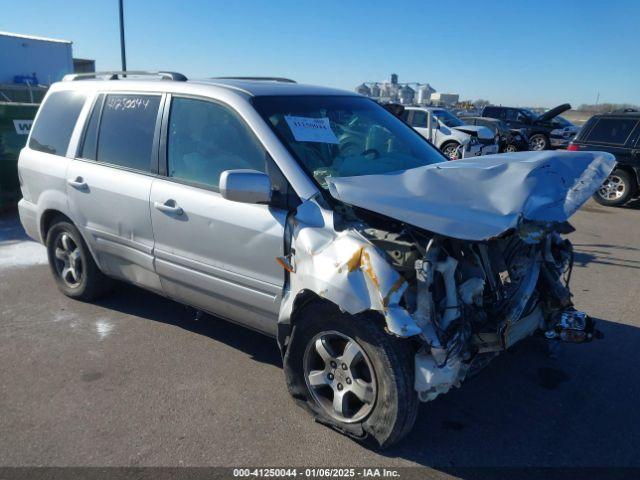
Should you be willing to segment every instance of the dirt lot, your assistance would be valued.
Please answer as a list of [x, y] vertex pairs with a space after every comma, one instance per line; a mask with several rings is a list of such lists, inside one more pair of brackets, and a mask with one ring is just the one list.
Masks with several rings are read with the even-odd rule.
[[218, 465], [223, 466], [384, 466], [423, 465], [444, 473], [465, 466], [639, 466], [640, 418], [637, 412], [640, 395], [640, 318], [640, 208], [611, 209], [589, 203], [573, 218], [576, 259], [573, 282], [576, 304], [596, 317], [605, 338], [586, 345], [553, 344], [550, 350], [542, 339], [528, 339], [493, 362], [485, 371], [458, 389], [422, 407], [415, 430], [401, 445], [380, 454], [315, 423], [290, 400], [285, 388], [278, 350], [273, 340], [212, 317], [196, 321], [191, 309], [133, 287], [123, 286], [97, 305], [75, 302], [58, 293], [50, 276], [43, 247], [26, 240], [14, 215], [0, 216], [0, 459], [0, 465], [91, 466], [135, 465], [140, 466]]

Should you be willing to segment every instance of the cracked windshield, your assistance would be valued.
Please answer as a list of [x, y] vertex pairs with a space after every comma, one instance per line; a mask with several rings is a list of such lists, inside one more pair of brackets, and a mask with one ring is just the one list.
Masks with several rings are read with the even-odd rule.
[[253, 101], [256, 108], [277, 134], [297, 160], [323, 188], [327, 188], [327, 178], [389, 173], [437, 163], [445, 160], [441, 154], [408, 126], [371, 100], [357, 97], [339, 96], [275, 97], [256, 97]]

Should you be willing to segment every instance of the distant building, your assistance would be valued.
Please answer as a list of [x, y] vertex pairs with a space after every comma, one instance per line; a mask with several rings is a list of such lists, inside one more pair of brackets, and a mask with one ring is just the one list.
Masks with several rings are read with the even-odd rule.
[[2, 32], [0, 32], [0, 84], [14, 84], [49, 85], [60, 80], [65, 75], [73, 72], [72, 45], [71, 41]]
[[457, 103], [459, 95], [455, 94], [440, 94], [428, 83], [423, 83], [411, 82], [405, 83], [399, 82], [398, 75], [393, 73], [388, 81], [378, 82], [365, 82], [357, 86], [355, 90], [358, 93], [372, 98], [381, 103], [400, 103], [404, 105], [451, 105]]
[[431, 103], [437, 106], [451, 106], [459, 102], [459, 95], [457, 94], [433, 92], [430, 97]]
[[95, 72], [95, 60], [72, 58], [72, 41], [4, 32], [0, 32], [0, 102], [15, 102], [40, 103], [45, 94], [49, 85], [62, 79], [65, 74], [74, 73]]

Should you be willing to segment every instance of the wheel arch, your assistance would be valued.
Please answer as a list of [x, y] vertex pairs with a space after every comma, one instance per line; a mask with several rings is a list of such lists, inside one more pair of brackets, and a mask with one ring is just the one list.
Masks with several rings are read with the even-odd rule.
[[46, 247], [46, 241], [49, 230], [54, 224], [55, 218], [60, 218], [72, 224], [77, 229], [94, 261], [100, 270], [104, 272], [97, 256], [81, 230], [69, 216], [60, 210], [53, 208], [45, 209], [40, 216], [39, 227], [39, 232], [42, 238], [42, 242]]

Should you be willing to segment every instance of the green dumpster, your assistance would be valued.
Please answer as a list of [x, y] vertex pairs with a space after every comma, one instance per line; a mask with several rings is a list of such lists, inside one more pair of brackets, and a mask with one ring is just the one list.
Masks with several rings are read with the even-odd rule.
[[20, 196], [20, 190], [17, 172], [17, 162], [20, 150], [24, 147], [34, 118], [38, 108], [39, 104], [0, 102], [0, 209], [16, 203]]

